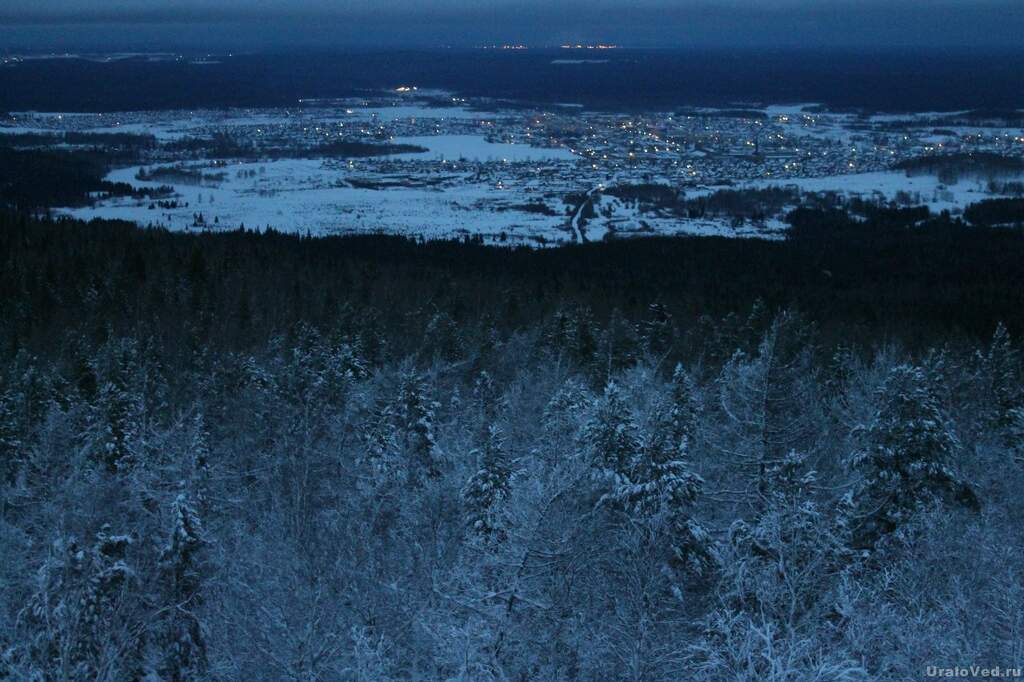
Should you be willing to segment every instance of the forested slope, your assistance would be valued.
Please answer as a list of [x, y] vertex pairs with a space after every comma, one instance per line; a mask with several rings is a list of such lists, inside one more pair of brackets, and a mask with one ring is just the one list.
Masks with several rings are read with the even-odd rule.
[[123, 226], [0, 217], [0, 556], [0, 678], [93, 680], [917, 680], [928, 665], [1020, 665], [1024, 587], [1019, 491], [1024, 483], [1024, 401], [1017, 336], [1022, 330], [1022, 235], [938, 220], [911, 228], [896, 214], [854, 225], [837, 214], [803, 214], [788, 242], [654, 239], [532, 252], [378, 237], [310, 239], [272, 234], [172, 234]]

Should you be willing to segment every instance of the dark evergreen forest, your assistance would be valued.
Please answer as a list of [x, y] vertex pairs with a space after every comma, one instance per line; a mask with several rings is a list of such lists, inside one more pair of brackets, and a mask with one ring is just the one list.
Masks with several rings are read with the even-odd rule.
[[1024, 509], [1024, 397], [1019, 337], [1024, 331], [1024, 237], [1018, 229], [979, 227], [906, 209], [881, 209], [856, 221], [844, 212], [801, 209], [786, 241], [655, 238], [534, 250], [378, 236], [319, 238], [245, 231], [184, 234], [0, 212], [0, 623], [0, 680], [633, 680], [828, 681], [920, 679], [928, 665], [1020, 666], [1024, 649]]

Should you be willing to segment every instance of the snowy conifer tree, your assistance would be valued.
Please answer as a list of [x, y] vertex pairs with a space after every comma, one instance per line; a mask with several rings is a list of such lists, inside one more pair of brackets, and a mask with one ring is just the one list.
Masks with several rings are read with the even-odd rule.
[[97, 402], [95, 419], [96, 435], [96, 456], [109, 473], [126, 473], [136, 465], [142, 436], [142, 423], [144, 408], [141, 397], [137, 395], [130, 383], [132, 375], [136, 368], [134, 360], [134, 348], [129, 346], [116, 349], [109, 375], [100, 390]]
[[591, 455], [591, 465], [603, 474], [614, 477], [627, 478], [641, 447], [639, 429], [628, 406], [623, 399], [619, 388], [613, 381], [606, 385], [604, 393], [584, 430], [584, 438]]
[[567, 431], [575, 427], [581, 415], [589, 409], [592, 403], [592, 396], [584, 384], [576, 379], [569, 379], [556, 391], [545, 406], [542, 419], [545, 427], [548, 431]]
[[999, 324], [994, 333], [988, 349], [983, 358], [984, 375], [987, 381], [985, 387], [992, 411], [990, 424], [1000, 429], [1006, 429], [1011, 423], [1010, 411], [1021, 404], [1024, 393], [1020, 385], [1020, 358], [1004, 325]]
[[376, 475], [383, 476], [392, 470], [395, 465], [397, 453], [399, 449], [399, 436], [395, 424], [395, 415], [391, 405], [382, 401], [371, 409], [365, 427], [360, 434], [363, 447], [363, 454], [360, 461], [369, 466]]
[[34, 591], [20, 617], [28, 626], [30, 639], [26, 643], [28, 651], [28, 667], [38, 679], [58, 679], [62, 674], [75, 673], [86, 666], [80, 659], [80, 651], [76, 638], [78, 634], [79, 609], [81, 604], [80, 594], [88, 575], [88, 554], [71, 538], [61, 538], [53, 542], [47, 555], [35, 575]]
[[468, 525], [473, 534], [484, 541], [503, 542], [507, 536], [507, 515], [504, 506], [510, 495], [512, 471], [505, 452], [501, 432], [498, 427], [491, 426], [488, 431], [484, 445], [480, 450], [475, 450], [472, 454], [479, 462], [477, 472], [471, 476], [462, 491]]
[[583, 367], [593, 361], [598, 349], [598, 334], [591, 310], [585, 307], [574, 307], [556, 312], [544, 333], [545, 343], [555, 351], [565, 353]]
[[613, 505], [623, 510], [636, 521], [661, 523], [665, 530], [672, 562], [700, 574], [710, 567], [709, 538], [707, 533], [693, 517], [692, 512], [704, 484], [703, 478], [693, 471], [687, 460], [689, 441], [686, 431], [694, 427], [685, 422], [694, 413], [677, 400], [680, 396], [674, 392], [668, 404], [661, 409], [649, 434], [642, 441], [641, 448], [627, 475], [613, 481], [611, 490], [602, 497], [601, 503]]
[[482, 419], [487, 423], [494, 420], [501, 404], [501, 397], [500, 392], [491, 375], [486, 371], [482, 371], [474, 381], [473, 396]]
[[879, 403], [873, 420], [863, 432], [866, 447], [852, 457], [852, 465], [864, 475], [857, 490], [858, 510], [857, 542], [861, 546], [870, 546], [882, 536], [896, 530], [908, 520], [916, 510], [943, 500], [953, 500], [970, 507], [978, 507], [978, 501], [973, 490], [961, 477], [954, 467], [960, 450], [959, 442], [929, 385], [928, 379], [921, 368], [901, 364], [891, 371], [880, 392]]
[[21, 430], [16, 409], [13, 393], [9, 390], [0, 394], [0, 482], [14, 483], [21, 468], [23, 455], [22, 453]]
[[653, 355], [660, 355], [667, 352], [672, 346], [675, 332], [672, 317], [665, 306], [660, 303], [653, 303], [648, 308], [648, 319], [637, 325], [637, 332], [647, 351]]
[[195, 491], [196, 504], [201, 509], [206, 509], [208, 502], [208, 497], [211, 473], [211, 466], [210, 435], [206, 426], [205, 418], [201, 410], [194, 416], [192, 435], [189, 452], [191, 470], [189, 473], [192, 480], [189, 487]]
[[681, 364], [677, 364], [673, 372], [670, 385], [670, 398], [671, 402], [669, 416], [671, 438], [675, 448], [680, 449], [692, 447], [697, 438], [699, 425], [703, 412], [703, 408], [699, 400], [695, 384], [691, 376]]
[[422, 474], [428, 478], [436, 478], [440, 475], [441, 457], [434, 435], [434, 411], [437, 405], [428, 398], [425, 383], [414, 371], [408, 371], [403, 374], [399, 390], [399, 400], [400, 420], [403, 426], [405, 451], [409, 459], [408, 465], [411, 477], [416, 481]]
[[463, 354], [465, 346], [459, 327], [448, 313], [438, 312], [431, 319], [425, 327], [422, 348], [430, 357], [438, 357], [446, 361], [454, 361]]
[[628, 324], [619, 310], [613, 310], [611, 314], [604, 332], [600, 337], [600, 368], [607, 377], [611, 377], [612, 373], [635, 364], [639, 353], [640, 342], [635, 328]]
[[193, 680], [204, 674], [207, 666], [207, 656], [204, 629], [197, 612], [203, 603], [202, 578], [203, 551], [206, 543], [199, 517], [184, 493], [177, 497], [172, 506], [172, 529], [170, 538], [160, 557], [162, 614], [162, 626], [158, 639], [157, 668], [159, 679], [174, 682]]
[[102, 674], [114, 679], [134, 679], [139, 673], [139, 637], [124, 620], [127, 602], [131, 600], [130, 589], [135, 583], [135, 574], [126, 562], [126, 553], [133, 542], [129, 536], [111, 534], [107, 525], [96, 536], [96, 543], [88, 550], [81, 548], [73, 538], [56, 540], [37, 574], [34, 593], [28, 602], [22, 616], [32, 632], [28, 649], [34, 679], [100, 680]]
[[1024, 464], [1024, 408], [1015, 408], [1009, 411], [1009, 425], [1008, 429], [1009, 435], [1011, 453], [1015, 461], [1020, 464]]

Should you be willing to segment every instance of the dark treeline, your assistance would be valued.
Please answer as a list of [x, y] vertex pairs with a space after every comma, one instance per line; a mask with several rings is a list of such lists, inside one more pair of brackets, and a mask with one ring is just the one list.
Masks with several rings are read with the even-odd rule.
[[931, 174], [940, 177], [950, 177], [954, 183], [957, 176], [997, 178], [1003, 176], [1018, 176], [1024, 173], [1024, 159], [993, 153], [952, 153], [917, 157], [896, 163], [893, 168], [906, 171], [907, 175], [922, 174]]
[[397, 154], [426, 153], [429, 149], [417, 145], [397, 144], [382, 142], [365, 142], [359, 139], [337, 140], [319, 144], [307, 145], [296, 145], [283, 140], [278, 144], [269, 143], [256, 146], [251, 143], [242, 142], [225, 133], [217, 133], [211, 139], [197, 138], [186, 138], [165, 143], [164, 148], [170, 151], [192, 153], [196, 158], [211, 159], [242, 159], [255, 160], [266, 159], [331, 157], [338, 158], [364, 158]]
[[38, 132], [6, 134], [0, 140], [0, 146], [7, 146], [15, 148], [49, 146], [63, 144], [95, 147], [111, 152], [134, 151], [157, 148], [157, 141], [154, 136], [128, 133], [69, 132], [56, 133]]
[[40, 220], [0, 214], [0, 654], [0, 679], [77, 680], [640, 681], [916, 680], [929, 665], [1019, 665], [1024, 589], [1021, 488], [1024, 483], [1024, 401], [1021, 356], [1024, 236], [891, 209], [857, 221], [841, 212], [804, 210], [795, 214], [789, 240], [650, 239], [533, 250], [375, 236], [316, 239], [270, 233], [175, 234], [114, 223]]
[[999, 225], [1014, 225], [1018, 227], [1024, 224], [1024, 199], [991, 199], [975, 203], [967, 207], [964, 213], [964, 218], [973, 224], [986, 226]]
[[[182, 342], [190, 324], [202, 327], [202, 343], [233, 349], [283, 331], [297, 322], [331, 325], [341, 310], [370, 311], [396, 340], [439, 310], [461, 323], [476, 324], [484, 318], [504, 331], [517, 330], [572, 305], [587, 308], [601, 321], [617, 313], [634, 320], [657, 302], [688, 328], [696, 329], [699, 321], [749, 310], [759, 300], [773, 310], [793, 305], [815, 320], [828, 339], [872, 343], [884, 338], [917, 347], [936, 338], [982, 338], [1001, 320], [1014, 334], [1024, 332], [1024, 236], [1019, 231], [975, 228], [912, 210], [878, 209], [867, 219], [851, 219], [841, 212], [801, 209], [794, 212], [791, 238], [781, 242], [703, 238], [654, 238], [544, 250], [485, 247], [472, 242], [418, 242], [393, 235], [311, 239], [287, 234], [243, 232], [180, 234], [98, 222], [88, 225], [73, 221], [39, 222], [5, 214], [0, 239], [5, 257], [0, 281], [6, 350], [55, 342], [60, 331], [84, 323], [100, 329], [146, 322], [175, 342]], [[419, 340], [409, 335], [400, 349], [412, 351]]]
[[112, 165], [136, 161], [140, 147], [130, 145], [60, 150], [17, 148], [18, 141], [0, 138], [0, 205], [23, 211], [37, 211], [56, 206], [78, 206], [88, 204], [92, 199], [91, 194], [144, 197], [169, 195], [173, 190], [169, 187], [153, 188], [135, 188], [127, 183], [115, 183], [103, 179]]

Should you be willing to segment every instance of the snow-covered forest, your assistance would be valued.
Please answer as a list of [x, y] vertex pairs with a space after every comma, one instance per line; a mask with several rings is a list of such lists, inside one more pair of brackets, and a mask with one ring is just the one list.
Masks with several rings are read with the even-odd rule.
[[[274, 235], [195, 236], [148, 233], [116, 225], [35, 222], [4, 217], [0, 320], [0, 679], [95, 680], [835, 681], [919, 679], [928, 665], [1015, 666], [1024, 659], [1024, 524], [1024, 402], [1018, 319], [994, 319], [1020, 308], [995, 261], [975, 263], [989, 274], [974, 281], [957, 269], [972, 236], [938, 230], [909, 250], [876, 238], [862, 262], [906, 252], [947, 273], [943, 288], [904, 285], [906, 307], [870, 308], [872, 276], [830, 288], [844, 274], [816, 242], [810, 271], [827, 283], [806, 288], [802, 270], [763, 289], [691, 275], [685, 288], [652, 253], [642, 273], [630, 259], [607, 271], [630, 270], [635, 286], [610, 293], [598, 279], [624, 246], [509, 256], [500, 273], [487, 265], [492, 252], [472, 245], [417, 246], [393, 239], [324, 242]], [[793, 245], [694, 243], [641, 249], [730, 249], [718, 273], [755, 261], [781, 272]], [[958, 315], [955, 306], [988, 286], [1003, 292]], [[1002, 250], [1019, 265], [1020, 238], [1003, 236]]]

